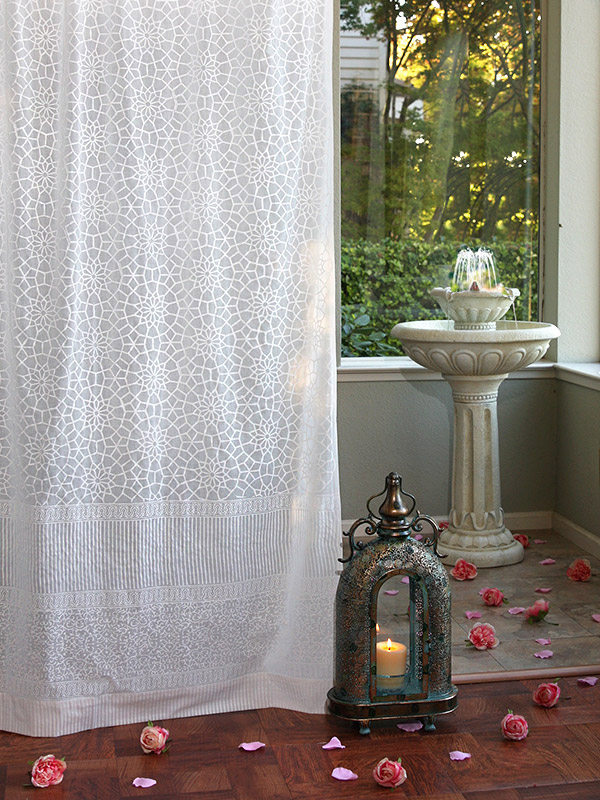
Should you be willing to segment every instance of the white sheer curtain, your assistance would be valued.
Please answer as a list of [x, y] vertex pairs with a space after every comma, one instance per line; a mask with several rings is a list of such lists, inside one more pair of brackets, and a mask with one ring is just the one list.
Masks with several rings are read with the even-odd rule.
[[90, 727], [270, 705], [320, 712], [331, 681], [332, 608], [340, 521], [334, 426], [334, 276], [332, 242], [331, 0], [4, 0], [1, 23], [1, 218], [0, 489], [1, 493], [0, 728], [35, 735], [56, 735]]

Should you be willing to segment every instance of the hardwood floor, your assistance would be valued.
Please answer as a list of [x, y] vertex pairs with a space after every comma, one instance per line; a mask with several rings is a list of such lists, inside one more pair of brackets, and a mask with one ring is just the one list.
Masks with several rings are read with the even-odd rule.
[[[562, 695], [557, 707], [547, 710], [534, 705], [530, 695], [538, 680], [461, 685], [458, 710], [439, 719], [436, 733], [404, 733], [392, 723], [379, 723], [369, 736], [361, 736], [353, 725], [325, 715], [308, 715], [275, 708], [194, 718], [159, 721], [171, 731], [171, 751], [160, 756], [142, 754], [138, 739], [144, 723], [89, 731], [53, 739], [34, 739], [14, 734], [0, 733], [0, 798], [7, 800], [34, 800], [41, 790], [23, 786], [28, 780], [29, 761], [51, 752], [69, 763], [62, 785], [45, 789], [47, 800], [113, 800], [142, 796], [160, 800], [362, 800], [386, 797], [386, 790], [372, 780], [372, 769], [382, 757], [401, 758], [409, 777], [391, 796], [427, 800], [594, 800], [600, 799], [600, 682], [596, 687], [579, 686], [576, 678], [561, 679]], [[523, 742], [507, 742], [500, 733], [500, 721], [509, 708], [529, 719], [530, 735]], [[330, 776], [335, 766], [347, 767], [359, 775], [357, 780], [341, 783]], [[241, 741], [265, 741], [266, 747], [253, 753], [237, 749]], [[326, 751], [320, 746], [336, 734], [347, 749]], [[150, 788], [137, 788], [131, 784], [137, 776], [154, 778], [158, 783]], [[471, 752], [470, 760], [455, 763], [448, 758], [451, 749]]]

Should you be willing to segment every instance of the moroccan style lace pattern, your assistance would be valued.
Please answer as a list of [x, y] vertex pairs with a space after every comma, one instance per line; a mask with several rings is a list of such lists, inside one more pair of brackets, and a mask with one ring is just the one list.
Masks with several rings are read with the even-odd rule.
[[[331, 10], [326, 0], [17, 0], [7, 0], [1, 23], [1, 196], [0, 503], [1, 521], [0, 727], [38, 735], [146, 718], [150, 692], [188, 686], [191, 700], [179, 713], [228, 710], [251, 702], [319, 709], [331, 670], [329, 626], [339, 527], [334, 428], [334, 278], [332, 244]], [[67, 699], [77, 696], [106, 698], [75, 719]], [[232, 682], [252, 680], [252, 691], [235, 693]], [[38, 700], [58, 702], [44, 706], [46, 723], [33, 708]]]

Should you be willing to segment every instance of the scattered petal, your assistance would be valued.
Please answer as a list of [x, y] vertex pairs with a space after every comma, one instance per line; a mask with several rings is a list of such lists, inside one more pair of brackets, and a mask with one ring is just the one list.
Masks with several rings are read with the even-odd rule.
[[509, 609], [508, 608], [508, 613], [512, 615], [516, 615], [524, 612], [526, 608], [522, 607], [513, 607]]
[[460, 761], [471, 758], [471, 753], [463, 752], [459, 750], [450, 751], [449, 756], [451, 760], [456, 761]]
[[539, 562], [540, 565], [551, 565], [556, 563], [556, 560], [552, 558], [546, 558]]
[[348, 769], [341, 767], [337, 767], [332, 770], [331, 776], [336, 779], [344, 781], [349, 780], [353, 780], [358, 778], [357, 774]]
[[580, 677], [577, 681], [578, 684], [585, 685], [594, 686], [598, 682], [598, 678], [596, 677]]
[[422, 722], [418, 721], [413, 722], [403, 723], [396, 724], [398, 728], [406, 732], [414, 732], [421, 729], [423, 726]]
[[544, 593], [549, 593], [553, 590], [552, 589], [551, 587], [538, 587], [533, 590], [537, 593], [546, 594]]
[[259, 749], [265, 747], [265, 744], [259, 741], [256, 741], [248, 743], [246, 742], [241, 743], [238, 747], [238, 749], [242, 749], [246, 751], [254, 751]]
[[384, 590], [384, 594], [388, 595], [393, 596], [397, 595], [399, 592], [399, 590]]
[[547, 540], [543, 539], [534, 539], [534, 544], [545, 544]]
[[549, 650], [542, 650], [535, 653], [534, 656], [541, 659], [549, 658], [553, 656], [553, 651]]
[[467, 619], [478, 619], [482, 617], [482, 613], [478, 611], [474, 611], [468, 610], [464, 612]]
[[327, 743], [322, 746], [322, 749], [330, 750], [335, 749], [345, 749], [345, 746], [341, 742], [338, 737], [333, 736]]
[[410, 583], [410, 579], [409, 576], [403, 576], [401, 580], [402, 583], [404, 584], [408, 584]]
[[152, 786], [156, 785], [157, 781], [153, 779], [149, 778], [141, 777], [137, 777], [133, 780], [132, 785], [142, 788], [148, 788]]
[[592, 614], [592, 620], [596, 622], [596, 623], [600, 623], [600, 614]]
[[413, 538], [418, 541], [420, 541], [424, 538], [422, 534], [416, 533]]
[[551, 639], [547, 638], [539, 638], [534, 641], [537, 643], [546, 646], [551, 644]]

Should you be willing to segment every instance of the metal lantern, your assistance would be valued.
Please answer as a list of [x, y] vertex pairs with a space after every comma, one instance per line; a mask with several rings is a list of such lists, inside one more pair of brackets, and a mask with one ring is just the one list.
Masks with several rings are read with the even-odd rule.
[[[451, 626], [449, 581], [436, 549], [439, 530], [433, 519], [416, 511], [410, 520], [417, 503], [414, 496], [402, 490], [402, 478], [393, 471], [387, 476], [385, 490], [367, 500], [368, 515], [355, 521], [348, 532], [350, 555], [340, 561], [345, 564], [336, 594], [336, 651], [335, 684], [328, 694], [328, 709], [334, 715], [360, 722], [360, 733], [369, 733], [372, 719], [422, 718], [426, 730], [435, 730], [435, 716], [453, 711], [457, 704], [457, 690], [451, 681]], [[355, 540], [355, 532], [363, 525], [366, 533], [377, 537], [367, 543]], [[419, 534], [424, 522], [431, 526], [432, 536], [414, 538], [410, 533]], [[369, 504], [385, 493], [378, 515], [372, 512]]]

